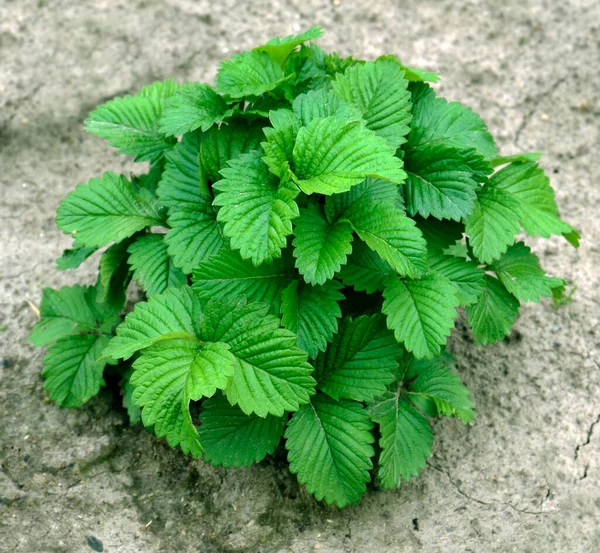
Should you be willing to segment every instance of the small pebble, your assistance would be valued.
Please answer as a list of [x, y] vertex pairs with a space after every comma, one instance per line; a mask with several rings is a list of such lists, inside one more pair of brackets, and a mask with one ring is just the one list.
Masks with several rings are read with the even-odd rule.
[[101, 553], [103, 552], [103, 545], [102, 541], [94, 536], [88, 536], [87, 539], [87, 543], [90, 548], [94, 551]]

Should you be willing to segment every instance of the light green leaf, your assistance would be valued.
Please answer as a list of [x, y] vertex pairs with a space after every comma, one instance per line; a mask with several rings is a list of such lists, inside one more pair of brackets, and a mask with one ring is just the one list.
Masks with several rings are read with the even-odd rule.
[[394, 155], [395, 149], [386, 144], [385, 140], [357, 124], [332, 117], [314, 119], [299, 131], [293, 151], [294, 170], [296, 183], [307, 195], [316, 192], [327, 195], [346, 191], [363, 181], [368, 175], [399, 183], [406, 179], [401, 160]]
[[402, 387], [398, 385], [393, 392], [388, 392], [370, 406], [369, 412], [373, 421], [379, 423], [381, 437], [379, 443], [381, 450], [378, 475], [384, 488], [392, 489], [400, 485], [403, 479], [409, 481], [412, 476], [417, 476], [419, 471], [426, 467], [426, 459], [432, 455], [431, 447], [433, 440], [433, 433], [429, 422], [408, 400]]
[[418, 280], [401, 280], [393, 276], [386, 281], [385, 288], [383, 295], [385, 299], [382, 310], [388, 317], [387, 321], [388, 327], [394, 330], [395, 337], [399, 342], [403, 342], [407, 350], [411, 352], [418, 358], [430, 358], [439, 353], [441, 348], [446, 342], [454, 323], [458, 301], [455, 288], [449, 280], [437, 274], [430, 274]]
[[111, 341], [104, 354], [107, 357], [128, 359], [137, 351], [141, 350], [168, 336], [175, 338], [181, 338], [195, 335], [195, 322], [200, 312], [199, 302], [189, 287], [185, 286], [180, 288], [170, 288], [163, 294], [156, 294], [150, 297], [148, 301], [137, 303], [133, 311], [126, 316], [124, 323], [117, 328], [116, 335]]
[[371, 444], [374, 440], [371, 431], [372, 425], [366, 412], [360, 404], [349, 400], [336, 401], [320, 393], [311, 400], [310, 404], [303, 406], [290, 420], [285, 435], [291, 472], [297, 474], [298, 480], [318, 500], [323, 500], [328, 504], [334, 504], [341, 508], [357, 502], [366, 490], [366, 484], [370, 479], [369, 471], [373, 467], [370, 458], [375, 454]]
[[59, 339], [56, 343], [49, 347], [48, 352], [43, 361], [44, 365], [42, 376], [46, 379], [44, 387], [49, 393], [50, 399], [62, 407], [79, 407], [84, 403], [97, 394], [104, 383], [102, 376], [106, 361], [100, 359], [103, 351], [110, 340], [109, 336], [97, 334], [77, 334]]
[[317, 118], [334, 117], [338, 119], [346, 119], [361, 120], [361, 115], [357, 109], [343, 100], [332, 91], [321, 88], [297, 96], [294, 100], [292, 106], [293, 111], [302, 126], [306, 126], [312, 121]]
[[324, 353], [320, 354], [315, 362], [315, 370], [319, 388], [328, 395], [337, 400], [343, 398], [361, 401], [368, 401], [385, 393], [387, 386], [394, 381], [398, 368], [398, 360], [403, 356], [403, 349], [396, 341], [392, 332], [386, 328], [385, 319], [380, 313], [370, 317], [362, 316], [354, 320], [346, 316], [340, 323], [338, 331]]
[[426, 244], [421, 233], [412, 219], [406, 217], [402, 211], [388, 204], [381, 202], [377, 202], [370, 205], [351, 210], [348, 216], [355, 231], [362, 240], [394, 268], [399, 274], [411, 277], [416, 277], [424, 273], [426, 269]]
[[74, 269], [79, 267], [84, 261], [94, 253], [98, 249], [95, 247], [90, 248], [76, 248], [64, 250], [60, 258], [57, 259], [56, 264], [56, 269], [61, 270]]
[[476, 198], [476, 189], [490, 169], [481, 157], [472, 150], [461, 150], [437, 143], [408, 151], [404, 161], [408, 178], [403, 186], [407, 209], [412, 216], [418, 213], [424, 217], [432, 216], [439, 219], [449, 219], [458, 221], [472, 212]]
[[349, 257], [346, 265], [342, 266], [339, 277], [346, 286], [353, 286], [356, 291], [366, 291], [369, 295], [378, 290], [383, 290], [385, 280], [391, 275], [395, 274], [393, 268], [374, 251], [369, 248], [363, 241], [355, 241], [353, 247], [353, 252]]
[[484, 263], [490, 263], [499, 258], [515, 240], [515, 236], [520, 230], [519, 222], [521, 214], [520, 204], [511, 195], [490, 185], [487, 185], [477, 190], [477, 200], [473, 212], [466, 220], [465, 230], [469, 238], [469, 243], [477, 259]]
[[201, 83], [187, 83], [179, 88], [175, 94], [167, 100], [160, 122], [160, 131], [167, 136], [180, 136], [186, 133], [194, 131], [199, 128], [204, 132], [211, 128], [214, 124], [222, 121], [232, 114], [232, 110], [228, 108], [227, 103], [209, 85]]
[[288, 56], [300, 45], [307, 41], [321, 37], [323, 32], [320, 27], [315, 26], [300, 35], [290, 35], [282, 38], [276, 37], [268, 41], [265, 45], [255, 48], [254, 51], [262, 52], [266, 52], [272, 59], [281, 64], [285, 61]]
[[280, 182], [269, 171], [258, 152], [243, 154], [236, 160], [229, 162], [229, 167], [222, 170], [223, 179], [214, 184], [214, 189], [219, 191], [212, 204], [221, 207], [218, 213], [218, 220], [224, 223], [223, 231], [231, 240], [231, 248], [240, 250], [241, 258], [251, 260], [254, 265], [259, 265], [266, 261], [270, 261], [281, 256], [281, 249], [286, 247], [286, 237], [292, 234], [292, 220], [300, 214], [295, 199], [299, 192], [296, 186], [288, 182]]
[[484, 289], [477, 302], [466, 309], [469, 324], [478, 343], [485, 345], [501, 340], [510, 334], [513, 325], [519, 314], [519, 302], [505, 287], [499, 280], [491, 276], [485, 275]]
[[205, 450], [204, 460], [215, 466], [232, 467], [237, 468], [261, 461], [269, 454], [273, 453], [283, 434], [285, 426], [285, 417], [276, 417], [269, 415], [264, 418], [253, 415], [247, 415], [236, 406], [232, 406], [223, 396], [217, 395], [202, 404], [201, 425], [199, 429], [200, 440]]
[[553, 234], [562, 235], [573, 245], [577, 248], [579, 236], [575, 229], [560, 219], [552, 188], [547, 177], [542, 170], [533, 162], [520, 163], [515, 161], [492, 176], [491, 183], [496, 189], [508, 194], [519, 203], [520, 222], [526, 232], [532, 236], [541, 236], [546, 238]]
[[381, 59], [375, 62], [368, 62], [349, 67], [344, 74], [337, 74], [332, 86], [335, 93], [347, 102], [357, 108], [362, 117], [366, 122], [367, 128], [384, 138], [390, 146], [397, 149], [400, 145], [406, 142], [406, 136], [410, 131], [411, 111], [410, 93], [407, 89], [407, 82], [403, 77], [403, 71], [399, 65], [390, 60]]
[[114, 241], [118, 242], [149, 226], [162, 224], [160, 216], [149, 202], [134, 194], [130, 184], [125, 177], [107, 171], [102, 178], [93, 178], [86, 184], [81, 184], [63, 200], [57, 211], [57, 224], [63, 232], [73, 234], [77, 247], [98, 247]]
[[434, 91], [427, 85], [423, 83], [417, 83], [413, 88], [413, 118], [408, 139], [409, 148], [415, 148], [438, 142], [442, 143], [446, 146], [462, 149], [473, 148], [487, 159], [496, 157], [497, 153], [496, 145], [485, 124], [480, 117], [469, 108], [457, 102], [449, 102], [442, 98], [436, 98]]
[[219, 94], [226, 95], [232, 98], [241, 98], [247, 96], [259, 96], [278, 87], [285, 79], [283, 72], [279, 64], [275, 61], [265, 52], [247, 52], [232, 56], [232, 58], [221, 63], [216, 78], [216, 89]]
[[263, 160], [273, 174], [282, 179], [288, 179], [291, 175], [290, 163], [292, 162], [292, 155], [296, 137], [300, 127], [300, 122], [291, 110], [284, 108], [270, 111], [269, 115], [269, 119], [273, 127], [266, 127], [262, 130], [268, 141], [261, 143], [265, 154]]
[[458, 301], [461, 306], [465, 306], [470, 305], [476, 302], [483, 289], [485, 272], [475, 262], [448, 255], [438, 254], [430, 255], [429, 262], [429, 270], [446, 278], [455, 286]]
[[501, 258], [493, 263], [491, 267], [509, 292], [521, 300], [537, 302], [543, 297], [551, 297], [553, 294], [552, 290], [562, 285], [562, 279], [548, 277], [540, 266], [538, 259], [522, 241], [510, 247]]
[[187, 278], [181, 269], [176, 268], [173, 263], [173, 259], [169, 256], [163, 235], [149, 234], [141, 237], [128, 247], [129, 263], [133, 272], [133, 276], [148, 294], [161, 294], [169, 288], [176, 288], [187, 284]]
[[224, 248], [219, 253], [200, 263], [193, 271], [193, 288], [203, 300], [219, 298], [231, 298], [238, 295], [242, 295], [254, 302], [263, 302], [274, 306], [274, 312], [278, 312], [281, 291], [290, 283], [292, 270], [285, 267], [282, 260], [276, 260], [271, 264], [264, 264], [257, 267], [253, 266], [251, 262], [241, 259], [238, 253]]
[[296, 266], [306, 281], [311, 284], [323, 284], [328, 280], [332, 279], [334, 275], [346, 261], [347, 256], [352, 252], [352, 227], [347, 221], [340, 221], [330, 224], [325, 217], [320, 207], [315, 205], [309, 205], [309, 208], [301, 209], [299, 218], [294, 221], [295, 231], [295, 237], [293, 242], [294, 250], [293, 254], [296, 259]]
[[541, 158], [542, 154], [534, 152], [528, 152], [506, 156], [499, 156], [491, 160], [492, 167], [496, 167], [504, 165], [515, 162], [537, 162]]
[[425, 398], [434, 402], [438, 413], [448, 416], [456, 416], [466, 423], [470, 422], [475, 418], [474, 405], [470, 397], [469, 390], [463, 385], [459, 376], [448, 367], [430, 361], [420, 362], [418, 372], [415, 379], [409, 386], [409, 397]]
[[344, 299], [344, 295], [340, 291], [342, 284], [332, 279], [321, 286], [312, 286], [300, 281], [294, 280], [283, 292], [281, 298], [281, 307], [282, 323], [285, 328], [298, 335], [298, 346], [308, 353], [309, 357], [315, 358], [319, 351], [324, 351], [338, 327], [338, 320], [342, 315], [338, 302]]
[[175, 139], [166, 137], [160, 130], [159, 123], [166, 100], [177, 91], [178, 84], [170, 79], [162, 82], [157, 82], [144, 88], [135, 96], [126, 96], [112, 100], [96, 108], [85, 122], [87, 131], [108, 140], [111, 146], [118, 148], [122, 154], [135, 156], [135, 161], [146, 161], [155, 162], [162, 157], [164, 153], [172, 148], [175, 143]]

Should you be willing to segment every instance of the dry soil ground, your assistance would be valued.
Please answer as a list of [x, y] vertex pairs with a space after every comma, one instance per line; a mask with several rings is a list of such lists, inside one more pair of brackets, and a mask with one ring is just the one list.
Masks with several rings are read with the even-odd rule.
[[[51, 0], [0, 0], [0, 551], [26, 553], [81, 553], [103, 548], [105, 552], [328, 552], [384, 553], [407, 552], [600, 552], [600, 325], [600, 185], [599, 141], [600, 103], [600, 4], [597, 0], [335, 1]], [[79, 411], [64, 411], [45, 401], [40, 374], [42, 354], [23, 342], [36, 319], [26, 300], [38, 303], [42, 287], [92, 281], [93, 262], [77, 273], [55, 273], [54, 260], [70, 240], [55, 229], [53, 212], [68, 190], [105, 170], [130, 171], [132, 166], [100, 140], [82, 133], [82, 121], [94, 105], [162, 78], [211, 81], [220, 60], [278, 34], [288, 34], [317, 24], [326, 28], [322, 46], [369, 59], [393, 51], [410, 63], [442, 72], [441, 93], [469, 104], [484, 115], [504, 152], [545, 151], [542, 163], [552, 178], [564, 217], [581, 229], [584, 241], [577, 252], [560, 239], [532, 243], [544, 263], [577, 287], [572, 304], [557, 310], [548, 302], [524, 307], [511, 340], [485, 349], [472, 345], [459, 327], [451, 343], [480, 414], [469, 428], [452, 421], [438, 423], [435, 453], [423, 477], [393, 493], [371, 490], [358, 506], [341, 511], [315, 503], [299, 487], [280, 462], [271, 461], [239, 472], [215, 469], [184, 457], [140, 428], [130, 428], [107, 390]]]

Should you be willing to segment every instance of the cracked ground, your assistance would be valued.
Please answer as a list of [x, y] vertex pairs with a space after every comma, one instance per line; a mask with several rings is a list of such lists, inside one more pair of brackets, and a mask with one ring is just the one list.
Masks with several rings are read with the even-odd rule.
[[[600, 4], [597, 0], [561, 1], [324, 1], [255, 2], [171, 0], [0, 0], [0, 307], [0, 551], [24, 553], [83, 553], [101, 549], [107, 553], [204, 552], [278, 553], [519, 552], [591, 553], [600, 551], [600, 281], [600, 160], [598, 154], [600, 119]], [[54, 260], [70, 242], [53, 225], [57, 203], [75, 186], [107, 170], [129, 172], [134, 167], [100, 140], [82, 133], [82, 121], [95, 105], [159, 79], [212, 81], [219, 62], [235, 51], [318, 24], [325, 28], [322, 47], [368, 59], [394, 52], [408, 63], [441, 72], [440, 95], [468, 104], [483, 115], [503, 152], [543, 151], [541, 163], [555, 186], [562, 216], [580, 229], [584, 238], [578, 251], [559, 239], [530, 242], [544, 265], [576, 287], [571, 304], [555, 310], [550, 302], [524, 306], [510, 340], [484, 349], [473, 344], [460, 320], [449, 344], [477, 406], [478, 418], [467, 428], [452, 420], [437, 423], [434, 453], [423, 476], [392, 493], [370, 489], [360, 504], [342, 511], [313, 502], [289, 475], [281, 456], [242, 471], [215, 469], [184, 457], [140, 428], [128, 426], [118, 400], [107, 390], [80, 410], [61, 410], [46, 401], [39, 373], [44, 352], [23, 343], [36, 318], [28, 303], [38, 304], [42, 287], [92, 282], [96, 256], [77, 272], [55, 273]]]

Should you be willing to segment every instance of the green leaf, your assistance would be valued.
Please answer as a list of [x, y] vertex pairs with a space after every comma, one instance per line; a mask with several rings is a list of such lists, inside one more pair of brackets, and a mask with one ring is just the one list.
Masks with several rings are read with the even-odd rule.
[[123, 309], [126, 299], [126, 291], [131, 278], [127, 250], [131, 240], [127, 239], [122, 242], [114, 244], [105, 251], [100, 258], [99, 269], [99, 286], [96, 299], [100, 303], [104, 303], [113, 307], [115, 311], [119, 311]]
[[430, 358], [439, 353], [441, 348], [446, 342], [454, 323], [458, 301], [455, 288], [449, 280], [434, 273], [417, 280], [403, 280], [393, 277], [387, 280], [383, 294], [385, 299], [382, 310], [388, 317], [387, 321], [388, 327], [394, 330], [395, 337], [399, 342], [403, 342], [407, 350], [411, 352], [418, 358]]
[[214, 124], [219, 123], [232, 114], [232, 110], [228, 109], [227, 103], [209, 85], [201, 83], [187, 83], [179, 88], [175, 94], [167, 100], [160, 122], [160, 131], [167, 136], [180, 136], [186, 133], [194, 131], [199, 128], [204, 132], [211, 128]]
[[409, 397], [425, 398], [434, 402], [438, 413], [451, 417], [456, 416], [466, 423], [470, 422], [475, 418], [474, 405], [470, 397], [469, 390], [463, 385], [459, 376], [449, 368], [429, 361], [420, 363], [418, 373], [415, 379], [409, 386]]
[[300, 191], [291, 183], [280, 182], [269, 171], [258, 152], [243, 154], [236, 160], [229, 162], [229, 167], [222, 170], [223, 179], [214, 184], [214, 189], [219, 191], [212, 205], [221, 207], [218, 213], [218, 220], [224, 223], [223, 231], [231, 240], [231, 249], [239, 249], [242, 258], [251, 260], [254, 265], [259, 265], [266, 261], [270, 261], [281, 256], [281, 249], [286, 247], [286, 237], [292, 234], [292, 220], [299, 215], [298, 206], [294, 200]]
[[187, 284], [187, 278], [183, 271], [175, 267], [172, 259], [167, 252], [167, 245], [164, 239], [164, 235], [154, 234], [149, 234], [141, 237], [128, 247], [129, 263], [133, 272], [133, 276], [148, 294], [161, 294], [169, 288], [176, 288]]
[[392, 332], [386, 328], [385, 319], [380, 313], [370, 317], [362, 316], [354, 320], [347, 316], [340, 322], [339, 330], [325, 352], [319, 355], [315, 363], [316, 376], [319, 388], [328, 395], [337, 400], [343, 398], [361, 401], [368, 401], [385, 393], [387, 386], [394, 381], [398, 368], [398, 360], [403, 356], [403, 349], [396, 341]]
[[85, 122], [87, 131], [108, 140], [111, 146], [118, 148], [122, 154], [135, 156], [135, 161], [146, 161], [155, 162], [162, 157], [164, 153], [173, 147], [175, 140], [167, 137], [161, 132], [159, 123], [166, 100], [176, 93], [178, 85], [172, 79], [161, 82], [157, 82], [144, 88], [135, 96], [126, 96], [112, 100], [96, 108]]
[[268, 141], [261, 143], [265, 155], [262, 159], [272, 173], [282, 179], [287, 180], [291, 175], [290, 163], [292, 162], [292, 155], [297, 133], [300, 127], [300, 122], [291, 110], [287, 109], [277, 109], [269, 113], [269, 119], [274, 128], [267, 127], [262, 130]]
[[274, 306], [277, 313], [281, 292], [291, 281], [291, 271], [285, 267], [282, 260], [276, 260], [270, 264], [265, 264], [255, 267], [251, 262], [241, 259], [238, 253], [224, 248], [219, 253], [200, 263], [193, 271], [193, 288], [198, 294], [201, 299], [230, 298], [241, 294], [254, 302], [263, 302]]
[[91, 248], [77, 248], [64, 250], [60, 258], [57, 259], [56, 264], [58, 270], [76, 269], [89, 257], [97, 250], [96, 246]]
[[448, 102], [442, 98], [436, 98], [434, 91], [427, 84], [417, 83], [413, 88], [413, 118], [408, 139], [409, 148], [415, 148], [438, 142], [448, 147], [463, 149], [473, 148], [487, 159], [495, 158], [497, 154], [497, 149], [494, 141], [481, 118], [469, 108], [457, 102]]
[[477, 190], [477, 200], [473, 212], [466, 220], [465, 230], [469, 237], [469, 242], [476, 257], [483, 263], [490, 263], [499, 258], [515, 240], [515, 236], [520, 230], [519, 222], [521, 214], [520, 204], [511, 195], [490, 185], [487, 185]]
[[486, 274], [484, 284], [484, 289], [477, 302], [466, 309], [469, 324], [478, 343], [485, 345], [490, 344], [503, 339], [510, 334], [511, 329], [519, 314], [519, 302], [505, 287], [499, 280]]
[[282, 38], [275, 37], [267, 42], [266, 45], [260, 46], [254, 49], [255, 52], [265, 52], [274, 60], [278, 63], [282, 64], [289, 55], [300, 45], [307, 41], [321, 37], [323, 32], [320, 27], [315, 26], [300, 35], [290, 35]]
[[412, 219], [406, 217], [402, 211], [382, 202], [375, 202], [370, 205], [351, 210], [348, 217], [355, 231], [362, 240], [394, 268], [399, 274], [411, 277], [416, 277], [424, 273], [426, 269], [426, 244], [421, 233]]
[[410, 129], [411, 113], [411, 95], [407, 88], [407, 82], [403, 77], [403, 71], [399, 65], [390, 60], [382, 59], [375, 62], [369, 62], [352, 66], [347, 69], [344, 74], [338, 74], [332, 84], [334, 92], [350, 104], [356, 107], [366, 123], [367, 128], [384, 138], [389, 145], [396, 149], [405, 142]]
[[133, 426], [142, 422], [141, 410], [133, 401], [133, 394], [135, 387], [131, 384], [130, 379], [134, 369], [130, 367], [123, 376], [120, 383], [121, 389], [121, 393], [123, 397], [123, 406], [126, 410], [129, 418], [129, 424]]
[[40, 319], [31, 332], [28, 341], [36, 347], [49, 344], [71, 335], [95, 331], [99, 325], [90, 303], [90, 288], [76, 285], [72, 287], [63, 287], [58, 290], [44, 287], [40, 308]]
[[42, 376], [46, 379], [44, 387], [49, 393], [50, 399], [62, 407], [79, 407], [98, 393], [104, 382], [102, 375], [106, 361], [100, 359], [103, 351], [111, 338], [107, 336], [96, 334], [77, 334], [59, 339], [56, 343], [49, 347], [48, 352], [43, 361], [44, 365]]
[[347, 257], [352, 251], [353, 230], [351, 225], [345, 221], [340, 221], [330, 224], [325, 217], [320, 207], [315, 205], [309, 205], [309, 208], [301, 209], [299, 218], [294, 221], [295, 237], [293, 241], [294, 250], [293, 254], [296, 259], [296, 266], [306, 281], [311, 284], [323, 284], [328, 280], [332, 279], [335, 273], [345, 264]]
[[378, 290], [383, 290], [385, 280], [391, 275], [395, 274], [393, 268], [374, 251], [369, 248], [364, 242], [356, 241], [354, 244], [352, 253], [349, 257], [346, 265], [342, 266], [339, 277], [346, 286], [353, 286], [356, 291], [364, 291], [369, 294], [371, 294]]
[[483, 158], [471, 150], [461, 150], [437, 143], [411, 150], [407, 154], [404, 161], [408, 178], [403, 186], [407, 209], [412, 216], [418, 213], [424, 217], [432, 216], [439, 219], [449, 219], [458, 221], [472, 212], [476, 198], [476, 188], [490, 170]]
[[577, 248], [579, 241], [579, 235], [575, 229], [560, 219], [552, 188], [549, 183], [549, 179], [539, 167], [533, 162], [520, 163], [515, 161], [492, 176], [491, 183], [496, 189], [508, 194], [519, 203], [520, 222], [526, 232], [532, 236], [541, 236], [547, 239], [551, 234], [562, 235], [573, 245]]
[[231, 59], [221, 63], [216, 78], [216, 89], [219, 94], [226, 95], [232, 98], [241, 98], [247, 96], [259, 96], [278, 87], [285, 79], [283, 72], [279, 64], [275, 61], [265, 52], [253, 51], [234, 55]]
[[280, 326], [279, 317], [267, 314], [268, 305], [247, 304], [238, 298], [228, 302], [221, 302], [213, 307], [208, 306], [204, 311], [202, 326], [203, 339], [231, 344], [231, 353], [237, 358], [234, 374], [225, 391], [227, 398], [232, 405], [238, 405], [244, 413], [264, 417], [268, 414], [282, 416], [285, 411], [296, 411], [301, 404], [307, 403], [314, 392], [315, 382], [311, 375], [313, 369], [307, 362], [307, 354], [296, 346], [297, 336]]
[[307, 195], [316, 192], [327, 195], [346, 191], [363, 181], [368, 175], [399, 183], [406, 179], [401, 160], [394, 155], [395, 150], [386, 143], [384, 139], [354, 122], [350, 122], [331, 117], [315, 119], [299, 131], [293, 151], [294, 170], [296, 183]]
[[114, 241], [118, 242], [149, 226], [162, 224], [160, 217], [149, 202], [135, 195], [130, 184], [125, 177], [107, 171], [102, 178], [93, 178], [86, 184], [81, 184], [63, 200], [57, 211], [57, 226], [66, 233], [72, 233], [78, 247], [98, 247]]
[[297, 474], [298, 480], [318, 500], [323, 500], [328, 504], [334, 504], [341, 508], [357, 502], [366, 490], [366, 484], [370, 479], [369, 471], [373, 467], [370, 458], [375, 454], [371, 444], [374, 440], [371, 431], [372, 425], [366, 412], [360, 404], [348, 400], [336, 401], [320, 393], [311, 400], [310, 404], [302, 407], [290, 420], [285, 435], [291, 472]]
[[458, 240], [462, 239], [464, 229], [464, 225], [457, 222], [445, 220], [442, 221], [431, 218], [426, 219], [416, 216], [415, 220], [417, 228], [422, 232], [427, 244], [427, 248], [430, 253], [443, 253], [449, 247], [454, 245]]
[[515, 162], [537, 162], [541, 158], [542, 154], [534, 152], [528, 152], [507, 156], [499, 156], [491, 160], [492, 167], [497, 167], [502, 165], [509, 164]]
[[561, 286], [562, 279], [548, 277], [540, 266], [538, 259], [523, 242], [519, 242], [509, 248], [501, 258], [493, 263], [491, 267], [509, 292], [521, 300], [537, 302], [543, 297], [552, 297], [554, 288]]
[[475, 262], [448, 255], [437, 254], [430, 257], [429, 270], [446, 278], [455, 286], [458, 301], [461, 306], [467, 306], [476, 302], [483, 289], [485, 272]]
[[397, 386], [393, 392], [388, 392], [374, 403], [369, 409], [372, 420], [380, 425], [380, 432], [381, 436], [379, 443], [381, 450], [378, 475], [384, 488], [393, 489], [401, 484], [402, 479], [409, 481], [412, 476], [417, 476], [419, 471], [426, 467], [426, 459], [432, 455], [431, 447], [433, 440], [433, 433], [428, 420], [407, 400], [402, 386]]
[[338, 320], [342, 315], [338, 302], [344, 299], [344, 295], [339, 291], [342, 287], [341, 283], [331, 280], [320, 286], [313, 286], [294, 280], [283, 292], [281, 298], [281, 307], [282, 323], [285, 328], [298, 335], [298, 346], [308, 353], [309, 357], [315, 358], [319, 351], [325, 351], [327, 344], [338, 329]]
[[218, 127], [212, 127], [208, 133], [202, 135], [200, 150], [200, 158], [202, 169], [209, 181], [214, 183], [221, 179], [220, 171], [228, 166], [227, 162], [238, 158], [241, 154], [248, 153], [253, 150], [260, 150], [260, 145], [264, 138], [262, 120], [251, 123], [243, 120], [233, 120]]
[[253, 463], [262, 461], [267, 455], [273, 453], [283, 434], [285, 426], [285, 418], [269, 415], [264, 418], [253, 415], [247, 415], [236, 406], [232, 406], [223, 396], [217, 395], [202, 403], [201, 426], [199, 430], [200, 440], [205, 450], [204, 460], [215, 466], [234, 467], [248, 466]]
[[189, 287], [185, 286], [180, 288], [170, 288], [163, 294], [156, 294], [150, 297], [148, 301], [137, 303], [133, 311], [127, 315], [124, 322], [117, 328], [116, 335], [111, 341], [104, 354], [107, 357], [128, 359], [137, 351], [141, 350], [168, 336], [175, 338], [181, 338], [195, 335], [195, 322], [200, 311], [199, 302]]
[[410, 82], [432, 82], [434, 83], [439, 81], [439, 75], [434, 72], [429, 72], [423, 69], [404, 65], [399, 58], [393, 55], [386, 55], [378, 57], [376, 61], [385, 60], [391, 61], [399, 66], [404, 73], [404, 79]]
[[292, 106], [293, 112], [303, 127], [306, 126], [312, 121], [317, 118], [321, 118], [334, 117], [338, 119], [347, 119], [360, 120], [361, 116], [360, 112], [333, 92], [324, 88], [316, 90], [311, 90], [306, 93], [298, 95], [294, 100]]

